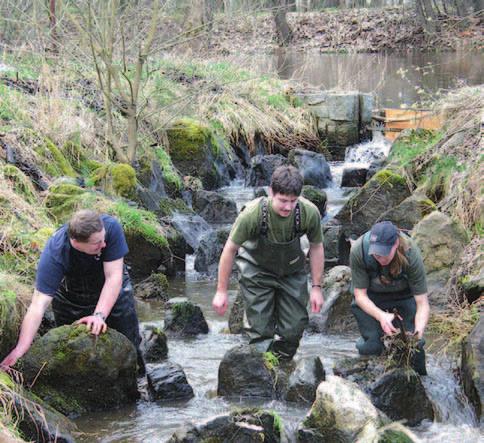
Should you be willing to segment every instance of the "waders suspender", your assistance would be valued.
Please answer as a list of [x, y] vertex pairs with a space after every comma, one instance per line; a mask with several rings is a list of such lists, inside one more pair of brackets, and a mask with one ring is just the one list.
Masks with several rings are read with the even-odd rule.
[[[261, 225], [260, 231], [261, 235], [267, 238], [268, 230], [268, 202], [267, 198], [262, 199], [261, 216]], [[298, 201], [295, 208], [294, 231], [294, 238], [301, 232], [301, 213], [299, 203]]]

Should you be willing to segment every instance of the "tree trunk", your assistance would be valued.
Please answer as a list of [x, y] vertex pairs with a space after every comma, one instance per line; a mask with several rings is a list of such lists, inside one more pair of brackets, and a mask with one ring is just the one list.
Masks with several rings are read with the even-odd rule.
[[49, 24], [51, 44], [51, 51], [54, 53], [58, 53], [59, 45], [57, 32], [56, 13], [56, 0], [49, 0]]
[[429, 0], [416, 0], [416, 9], [417, 15], [425, 31], [430, 34], [434, 33], [436, 30], [436, 16], [431, 4]]
[[292, 41], [293, 35], [292, 31], [287, 21], [286, 12], [287, 14], [287, 0], [282, 0], [278, 1], [272, 1], [273, 9], [273, 15], [275, 24], [276, 32], [276, 37], [277, 41], [280, 46], [286, 46]]

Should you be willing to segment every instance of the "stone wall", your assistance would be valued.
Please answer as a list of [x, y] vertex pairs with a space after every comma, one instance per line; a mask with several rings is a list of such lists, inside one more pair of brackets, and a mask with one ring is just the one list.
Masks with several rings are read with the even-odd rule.
[[322, 139], [327, 141], [329, 150], [333, 156], [333, 160], [343, 160], [347, 146], [354, 145], [369, 137], [366, 127], [371, 123], [372, 114], [374, 103], [374, 98], [372, 94], [361, 93], [357, 91], [338, 92], [334, 91], [316, 91], [318, 92], [304, 93], [299, 96], [309, 109], [316, 119], [319, 134]]

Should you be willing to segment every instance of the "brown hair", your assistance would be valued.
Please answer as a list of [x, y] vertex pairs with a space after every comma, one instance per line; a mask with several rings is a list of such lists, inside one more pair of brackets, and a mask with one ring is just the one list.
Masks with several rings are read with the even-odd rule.
[[389, 265], [389, 271], [391, 276], [394, 277], [398, 276], [402, 271], [403, 269], [407, 267], [409, 263], [407, 259], [406, 254], [410, 247], [404, 235], [399, 234], [399, 245], [392, 260]]
[[285, 195], [290, 195], [299, 196], [301, 193], [303, 185], [303, 178], [299, 171], [293, 166], [285, 165], [287, 166], [280, 166], [276, 168], [272, 175], [271, 180], [271, 188], [274, 194], [279, 193]]
[[100, 232], [104, 227], [100, 216], [97, 212], [90, 210], [80, 210], [73, 214], [73, 215], [68, 223], [68, 234], [70, 238], [82, 242], [87, 242], [90, 236], [94, 233]]

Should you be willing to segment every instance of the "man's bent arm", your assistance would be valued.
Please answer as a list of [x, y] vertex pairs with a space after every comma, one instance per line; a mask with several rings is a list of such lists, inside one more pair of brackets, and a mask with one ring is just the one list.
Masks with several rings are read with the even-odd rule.
[[224, 314], [228, 306], [228, 288], [235, 257], [240, 246], [235, 243], [229, 238], [226, 243], [222, 252], [221, 257], [219, 262], [218, 275], [217, 291], [213, 300], [212, 304], [216, 312], [220, 315]]
[[100, 312], [107, 318], [116, 302], [122, 288], [124, 259], [120, 257], [120, 259], [108, 262], [104, 262], [103, 267], [104, 268], [105, 280], [98, 302], [96, 306], [95, 312]]
[[321, 281], [324, 270], [324, 248], [322, 243], [310, 243], [309, 253], [311, 277], [312, 281], [312, 286], [310, 294], [310, 299], [311, 309], [314, 314], [320, 311], [324, 301], [322, 293], [322, 281]]
[[52, 300], [51, 296], [45, 294], [35, 290], [32, 299], [31, 303], [22, 322], [21, 328], [18, 341], [15, 347], [0, 364], [1, 367], [6, 368], [14, 365], [18, 359], [22, 357], [29, 349], [38, 330], [45, 312]]
[[122, 287], [123, 269], [123, 258], [108, 262], [104, 262], [104, 267], [105, 281], [97, 304], [94, 312], [90, 315], [79, 319], [76, 323], [81, 324], [85, 324], [92, 334], [97, 335], [106, 332], [107, 328], [105, 320], [109, 315], [120, 293]]

